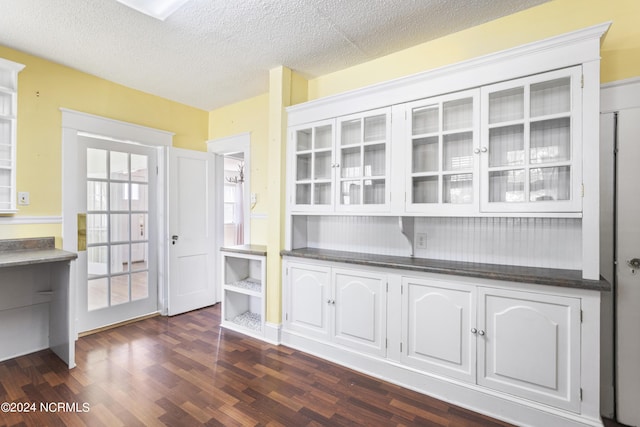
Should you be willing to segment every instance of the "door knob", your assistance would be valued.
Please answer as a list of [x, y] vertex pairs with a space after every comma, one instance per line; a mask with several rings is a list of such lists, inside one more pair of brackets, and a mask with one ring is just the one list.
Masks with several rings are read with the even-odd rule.
[[640, 269], [640, 259], [638, 258], [634, 258], [630, 260], [627, 260], [626, 262], [627, 264], [630, 269], [631, 269], [633, 275], [636, 271]]
[[179, 236], [177, 235], [172, 235], [172, 245], [175, 245], [177, 241]]

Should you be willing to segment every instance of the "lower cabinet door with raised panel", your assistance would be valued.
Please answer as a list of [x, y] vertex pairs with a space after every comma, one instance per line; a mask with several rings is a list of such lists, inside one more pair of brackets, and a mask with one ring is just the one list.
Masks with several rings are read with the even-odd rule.
[[402, 357], [405, 364], [427, 372], [443, 375], [470, 382], [475, 382], [476, 372], [476, 337], [472, 331], [475, 325], [475, 287], [428, 279], [406, 278], [402, 281], [403, 291], [402, 309], [403, 341]]
[[386, 337], [386, 276], [359, 270], [333, 269], [334, 297], [331, 305], [335, 307], [334, 341], [339, 344], [369, 353], [383, 356], [387, 355], [385, 343]]
[[330, 339], [329, 330], [330, 332], [329, 303], [332, 297], [331, 286], [331, 271], [329, 267], [289, 262], [286, 266], [287, 281], [285, 315], [285, 323], [288, 329], [302, 333], [308, 336], [326, 340]]
[[580, 299], [560, 296], [486, 288], [478, 288], [478, 384], [563, 409], [580, 412]]

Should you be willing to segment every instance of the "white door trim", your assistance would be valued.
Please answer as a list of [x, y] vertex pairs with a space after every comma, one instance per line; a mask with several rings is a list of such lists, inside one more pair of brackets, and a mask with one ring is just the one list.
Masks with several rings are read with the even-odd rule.
[[[245, 171], [244, 178], [246, 185], [243, 195], [244, 217], [244, 238], [245, 243], [251, 243], [250, 232], [250, 221], [256, 217], [251, 215], [251, 158], [250, 154], [251, 136], [250, 132], [246, 132], [207, 141], [207, 151], [215, 154], [215, 177], [214, 182], [224, 183], [224, 161], [223, 156], [226, 154], [243, 152], [244, 156]], [[224, 200], [223, 185], [215, 185], [215, 214], [216, 218], [224, 218]], [[216, 234], [216, 248], [222, 247], [224, 240], [224, 230], [221, 228]], [[216, 300], [220, 301], [222, 297], [221, 292], [222, 285], [221, 283], [216, 286]], [[217, 269], [222, 268], [218, 264]], [[219, 260], [218, 256], [215, 260]]]
[[[77, 213], [79, 212], [77, 179], [78, 173], [78, 133], [82, 132], [113, 140], [133, 142], [155, 147], [158, 153], [158, 179], [157, 184], [158, 192], [157, 205], [159, 213], [158, 224], [158, 242], [165, 242], [167, 226], [167, 187], [166, 172], [167, 150], [172, 144], [174, 133], [77, 111], [64, 108], [60, 108], [62, 115], [61, 127], [62, 132], [62, 246], [64, 250], [77, 253]], [[163, 243], [158, 246], [158, 306], [161, 313], [166, 315], [166, 300], [168, 281], [166, 270], [168, 255]], [[76, 299], [77, 276], [77, 269], [73, 260], [70, 275], [70, 289], [72, 293], [71, 297]], [[77, 303], [71, 307], [71, 314], [73, 321], [73, 334], [77, 339]]]

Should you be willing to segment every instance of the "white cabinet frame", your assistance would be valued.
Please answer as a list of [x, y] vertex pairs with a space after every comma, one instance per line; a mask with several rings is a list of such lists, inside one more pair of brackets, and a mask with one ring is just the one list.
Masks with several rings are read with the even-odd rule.
[[18, 74], [26, 66], [4, 59], [0, 57], [0, 214], [17, 213], [16, 198], [16, 174], [17, 162], [16, 158], [17, 146], [17, 108], [18, 86]]

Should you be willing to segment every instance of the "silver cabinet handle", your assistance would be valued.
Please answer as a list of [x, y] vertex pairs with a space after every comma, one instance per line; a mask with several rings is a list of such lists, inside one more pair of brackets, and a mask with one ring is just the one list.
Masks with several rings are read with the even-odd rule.
[[476, 148], [472, 151], [476, 154], [480, 154], [481, 150], [478, 148]]
[[471, 328], [471, 332], [472, 334], [476, 334], [478, 332], [476, 328]]
[[482, 147], [481, 152], [485, 153], [489, 150], [488, 149], [485, 145], [485, 147]]
[[478, 333], [480, 336], [484, 336], [485, 335], [485, 331], [483, 330], [479, 330]]

